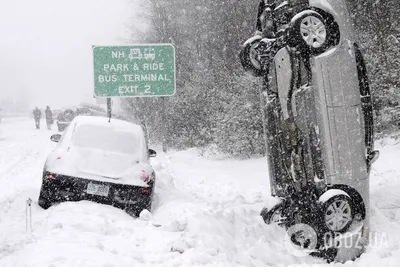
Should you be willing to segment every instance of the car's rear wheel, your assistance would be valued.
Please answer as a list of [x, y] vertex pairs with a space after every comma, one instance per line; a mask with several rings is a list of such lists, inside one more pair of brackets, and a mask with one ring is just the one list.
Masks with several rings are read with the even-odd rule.
[[353, 222], [354, 220], [354, 213], [353, 202], [350, 196], [346, 194], [334, 194], [325, 201], [322, 206], [323, 226], [326, 231], [337, 232], [342, 233], [346, 232]]
[[42, 190], [41, 189], [40, 194], [38, 200], [38, 205], [44, 209], [47, 209], [51, 207], [52, 205], [52, 200], [48, 195], [44, 194]]
[[127, 204], [125, 207], [125, 211], [130, 215], [135, 217], [139, 217], [140, 213], [144, 210], [146, 209], [150, 212], [151, 212], [152, 200], [150, 197], [147, 201], [147, 199], [134, 204]]

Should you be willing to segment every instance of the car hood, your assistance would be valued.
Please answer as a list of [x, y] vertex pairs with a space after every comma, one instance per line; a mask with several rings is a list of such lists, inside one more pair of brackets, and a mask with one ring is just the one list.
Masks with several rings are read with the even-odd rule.
[[45, 169], [50, 172], [70, 176], [95, 180], [141, 186], [148, 186], [141, 178], [144, 174], [152, 177], [153, 170], [148, 162], [140, 162], [131, 155], [101, 151], [92, 149], [76, 148], [67, 148], [67, 151], [57, 150], [50, 154], [46, 162]]

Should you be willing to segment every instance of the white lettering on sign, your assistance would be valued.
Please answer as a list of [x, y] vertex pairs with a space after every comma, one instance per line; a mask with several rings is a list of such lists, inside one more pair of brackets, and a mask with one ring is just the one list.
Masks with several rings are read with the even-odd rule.
[[144, 93], [146, 94], [150, 94], [151, 92], [151, 86], [149, 85], [145, 85], [145, 89]]
[[138, 86], [119, 86], [118, 90], [120, 95], [129, 94], [136, 94], [138, 91]]
[[114, 74], [115, 75], [100, 75], [98, 76], [98, 80], [100, 83], [107, 82], [107, 83], [110, 82], [117, 82], [118, 80], [118, 76]]
[[123, 75], [125, 83], [126, 82], [132, 82], [151, 81], [170, 81], [166, 74], [125, 74]]
[[166, 76], [168, 75], [163, 74], [165, 75], [160, 74], [159, 76], [158, 74], [158, 80], [161, 81], [170, 81], [170, 79]]
[[143, 70], [164, 70], [164, 63], [144, 63], [143, 66]]
[[112, 58], [124, 58], [125, 56], [125, 55], [124, 51], [113, 51], [111, 52]]
[[103, 67], [104, 71], [109, 72], [125, 71], [129, 71], [129, 69], [128, 64], [104, 64]]

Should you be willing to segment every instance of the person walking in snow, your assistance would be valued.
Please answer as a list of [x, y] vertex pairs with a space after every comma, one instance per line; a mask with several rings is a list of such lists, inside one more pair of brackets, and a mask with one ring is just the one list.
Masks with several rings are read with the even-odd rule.
[[45, 116], [47, 127], [47, 129], [51, 130], [51, 126], [53, 123], [53, 115], [51, 110], [49, 106], [46, 106], [45, 112]]
[[37, 107], [35, 107], [35, 109], [33, 111], [34, 120], [35, 120], [36, 129], [40, 129], [40, 120], [42, 116], [42, 114], [41, 110]]

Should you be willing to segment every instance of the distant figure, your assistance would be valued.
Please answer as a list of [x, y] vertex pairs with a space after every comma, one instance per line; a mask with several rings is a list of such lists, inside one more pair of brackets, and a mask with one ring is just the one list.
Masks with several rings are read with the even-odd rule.
[[42, 114], [41, 110], [37, 107], [35, 107], [35, 109], [33, 111], [33, 115], [35, 120], [36, 128], [36, 129], [40, 129], [40, 120], [42, 116]]
[[47, 126], [47, 129], [51, 130], [51, 126], [53, 123], [53, 115], [51, 110], [49, 106], [46, 106], [45, 115], [46, 122]]

